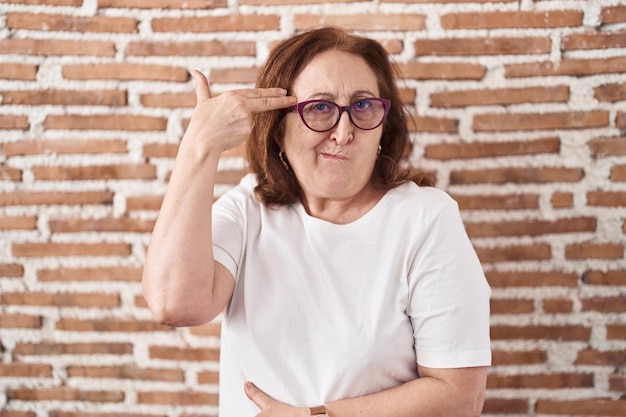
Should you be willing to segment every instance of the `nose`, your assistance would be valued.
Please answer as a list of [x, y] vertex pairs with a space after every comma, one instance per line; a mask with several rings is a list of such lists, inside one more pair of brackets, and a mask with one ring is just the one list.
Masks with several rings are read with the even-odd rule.
[[343, 109], [338, 122], [332, 130], [331, 129], [330, 139], [335, 141], [339, 145], [344, 145], [352, 141], [354, 133], [355, 127], [350, 118], [350, 116], [347, 110]]

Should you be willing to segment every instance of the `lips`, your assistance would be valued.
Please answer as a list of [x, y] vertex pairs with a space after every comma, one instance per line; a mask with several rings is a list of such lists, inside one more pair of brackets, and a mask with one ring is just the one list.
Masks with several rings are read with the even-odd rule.
[[337, 154], [329, 153], [322, 152], [321, 154], [323, 158], [329, 159], [344, 160], [348, 159], [347, 156], [341, 154]]

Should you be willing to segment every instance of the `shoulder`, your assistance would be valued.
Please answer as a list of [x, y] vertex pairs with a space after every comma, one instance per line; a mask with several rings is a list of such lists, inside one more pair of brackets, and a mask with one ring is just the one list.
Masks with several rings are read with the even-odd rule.
[[389, 191], [388, 196], [398, 204], [403, 205], [409, 205], [416, 209], [421, 209], [438, 211], [449, 205], [456, 206], [456, 202], [449, 194], [442, 190], [434, 187], [424, 186], [419, 186], [413, 182], [407, 182]]

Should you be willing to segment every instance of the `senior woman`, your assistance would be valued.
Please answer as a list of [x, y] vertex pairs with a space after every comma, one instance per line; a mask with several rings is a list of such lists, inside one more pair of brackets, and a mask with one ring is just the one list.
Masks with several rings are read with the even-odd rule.
[[[313, 415], [336, 417], [478, 416], [483, 407], [487, 367], [491, 360], [489, 336], [489, 289], [479, 262], [464, 229], [456, 203], [446, 194], [412, 175], [406, 161], [411, 142], [390, 59], [381, 44], [331, 27], [301, 33], [281, 43], [272, 51], [255, 88], [231, 91], [212, 98], [206, 77], [195, 71], [197, 105], [182, 142], [147, 254], [143, 278], [143, 293], [157, 321], [176, 326], [201, 325], [223, 313], [220, 373], [220, 417], [303, 417]], [[247, 141], [251, 173], [213, 205], [215, 180], [220, 154]]]

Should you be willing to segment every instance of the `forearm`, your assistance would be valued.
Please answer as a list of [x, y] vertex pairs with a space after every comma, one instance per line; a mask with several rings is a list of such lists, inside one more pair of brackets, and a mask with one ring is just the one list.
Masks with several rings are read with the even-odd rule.
[[486, 367], [451, 370], [453, 372], [460, 371], [455, 375], [445, 379], [428, 376], [422, 377], [393, 388], [369, 395], [342, 400], [326, 404], [328, 415], [332, 417], [433, 417], [441, 416], [468, 417], [479, 416], [483, 407], [486, 376]]
[[186, 142], [187, 138], [183, 138], [177, 158], [152, 236], [146, 257], [142, 282], [144, 296], [156, 319], [161, 322], [177, 326], [200, 324], [211, 319], [211, 299], [213, 291], [214, 267], [212, 252], [211, 209], [214, 197], [213, 190], [219, 155], [214, 155], [209, 152], [202, 153]]

